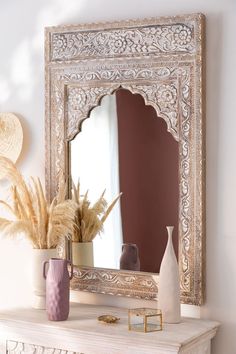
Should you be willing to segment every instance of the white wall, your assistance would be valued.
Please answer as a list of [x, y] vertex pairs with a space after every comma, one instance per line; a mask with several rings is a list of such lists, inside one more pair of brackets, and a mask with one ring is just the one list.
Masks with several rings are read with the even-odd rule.
[[[236, 318], [235, 314], [236, 302], [236, 259], [235, 254], [236, 244], [235, 219], [236, 203], [236, 161], [235, 157], [236, 145], [235, 133], [236, 127], [236, 97], [235, 93], [236, 71], [234, 67], [236, 60], [236, 0], [181, 0], [177, 1], [165, 0], [120, 0], [116, 2], [107, 0], [20, 0], [0, 0], [0, 41], [1, 45], [0, 66], [0, 111], [12, 111], [21, 115], [25, 134], [25, 143], [19, 166], [24, 174], [44, 176], [44, 95], [43, 30], [45, 26], [60, 24], [136, 18], [197, 12], [204, 12], [207, 17], [207, 258], [207, 277], [206, 281], [207, 293], [206, 303], [201, 309], [202, 317], [218, 320], [223, 324], [213, 344], [213, 354], [236, 354]], [[29, 283], [25, 279], [24, 274], [29, 272], [30, 264], [30, 250], [24, 245], [0, 241], [0, 307], [10, 304], [29, 303]]]

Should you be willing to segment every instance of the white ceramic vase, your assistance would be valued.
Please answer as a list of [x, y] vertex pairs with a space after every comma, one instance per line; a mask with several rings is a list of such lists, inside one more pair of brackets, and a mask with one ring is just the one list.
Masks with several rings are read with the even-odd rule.
[[38, 309], [45, 309], [46, 307], [46, 282], [43, 276], [43, 266], [44, 262], [49, 260], [51, 258], [56, 258], [57, 256], [57, 250], [55, 249], [33, 249], [32, 252], [32, 282], [33, 292], [32, 307]]
[[72, 242], [72, 263], [77, 266], [88, 266], [93, 267], [94, 265], [93, 246], [93, 242]]
[[179, 270], [177, 261], [172, 241], [173, 226], [167, 226], [168, 240], [166, 248], [161, 264], [159, 278], [158, 306], [158, 308], [162, 310], [163, 322], [170, 323], [180, 323], [180, 289]]

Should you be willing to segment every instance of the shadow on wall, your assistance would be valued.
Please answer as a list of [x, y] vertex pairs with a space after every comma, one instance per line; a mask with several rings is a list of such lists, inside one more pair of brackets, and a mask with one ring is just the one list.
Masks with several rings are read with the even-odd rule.
[[[14, 2], [8, 2], [1, 6], [0, 19], [2, 28], [9, 28], [9, 18], [11, 17], [12, 21], [11, 28], [7, 33], [7, 40], [4, 41], [4, 50], [8, 55], [9, 61], [0, 59], [1, 70], [0, 79], [0, 104], [6, 104], [14, 99], [24, 102], [25, 104], [44, 97], [44, 91], [40, 84], [44, 75], [44, 27], [65, 23], [72, 23], [74, 21], [78, 22], [75, 18], [75, 14], [80, 13], [81, 9], [84, 5], [85, 1], [70, 0], [69, 6], [67, 1], [58, 0], [31, 2], [27, 0], [22, 0], [20, 6], [23, 10], [19, 17], [19, 9]], [[43, 108], [43, 99], [42, 101], [42, 110]]]

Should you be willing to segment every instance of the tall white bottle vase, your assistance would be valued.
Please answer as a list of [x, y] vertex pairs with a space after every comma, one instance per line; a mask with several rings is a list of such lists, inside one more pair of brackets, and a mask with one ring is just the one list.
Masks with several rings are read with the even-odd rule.
[[158, 308], [162, 310], [163, 322], [170, 323], [180, 323], [180, 287], [179, 270], [177, 261], [172, 241], [173, 226], [167, 226], [168, 240], [166, 248], [161, 264], [159, 278], [158, 306]]

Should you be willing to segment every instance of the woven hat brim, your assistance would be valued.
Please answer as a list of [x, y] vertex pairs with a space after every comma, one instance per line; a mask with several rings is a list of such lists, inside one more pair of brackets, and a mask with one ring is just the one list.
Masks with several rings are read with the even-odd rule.
[[[23, 130], [19, 118], [15, 114], [11, 113], [0, 113], [0, 155], [1, 155], [10, 159], [15, 163], [16, 163], [20, 155], [22, 149], [23, 141]], [[0, 171], [0, 178], [4, 177], [3, 171]]]

